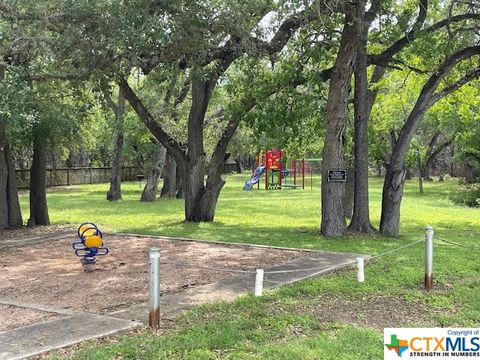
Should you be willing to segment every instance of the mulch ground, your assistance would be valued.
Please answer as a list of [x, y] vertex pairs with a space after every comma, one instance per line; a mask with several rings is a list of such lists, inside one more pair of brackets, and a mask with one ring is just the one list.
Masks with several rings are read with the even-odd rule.
[[[74, 256], [71, 245], [75, 238], [68, 238], [44, 242], [34, 245], [0, 250], [0, 297], [55, 307], [103, 314], [144, 302], [148, 300], [148, 288], [149, 266], [148, 249], [152, 246], [161, 247], [161, 261], [186, 263], [194, 265], [241, 270], [253, 270], [257, 267], [265, 267], [285, 262], [299, 257], [306, 256], [304, 252], [207, 243], [176, 240], [114, 235], [106, 235], [105, 240], [110, 252], [107, 256], [99, 256], [92, 272], [85, 272], [78, 258]], [[216, 282], [236, 274], [163, 264], [161, 268], [161, 293], [173, 293], [197, 286]], [[5, 324], [14, 323], [20, 310], [11, 311], [3, 309], [0, 313], [0, 322]], [[33, 312], [32, 317], [42, 315]]]
[[31, 227], [24, 227], [20, 229], [12, 229], [0, 230], [0, 246], [3, 240], [12, 240], [30, 238], [44, 236], [48, 236], [49, 234], [53, 234], [66, 231], [76, 231], [75, 227], [63, 225], [52, 225], [48, 226], [38, 226], [30, 228]]
[[36, 323], [41, 322], [55, 318], [61, 316], [61, 315], [36, 310], [13, 306], [0, 304], [0, 331], [12, 330], [18, 328]]

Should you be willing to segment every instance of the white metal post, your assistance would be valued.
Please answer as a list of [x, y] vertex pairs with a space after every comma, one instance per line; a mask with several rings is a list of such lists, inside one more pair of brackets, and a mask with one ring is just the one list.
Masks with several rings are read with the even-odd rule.
[[255, 290], [254, 292], [255, 296], [262, 296], [263, 290], [264, 274], [264, 270], [262, 269], [256, 269], [255, 284]]
[[149, 326], [154, 329], [159, 329], [160, 325], [160, 248], [156, 247], [152, 247], [149, 251], [150, 265], [150, 276], [149, 299]]
[[357, 266], [357, 278], [358, 282], [362, 283], [365, 281], [364, 268], [364, 258], [362, 257], [358, 257], [356, 258]]
[[434, 230], [432, 226], [427, 226], [425, 233], [425, 289], [428, 291], [432, 290], [433, 286], [433, 248]]

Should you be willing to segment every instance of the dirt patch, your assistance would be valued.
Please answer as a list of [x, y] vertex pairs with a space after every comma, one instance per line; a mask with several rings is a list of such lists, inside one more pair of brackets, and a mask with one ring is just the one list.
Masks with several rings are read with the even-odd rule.
[[[0, 250], [0, 297], [6, 297], [26, 302], [42, 304], [62, 308], [99, 313], [105, 313], [148, 300], [148, 248], [155, 245], [161, 247], [161, 260], [167, 262], [176, 262], [220, 268], [247, 270], [279, 264], [305, 255], [305, 252], [243, 246], [225, 245], [186, 241], [126, 236], [107, 236], [105, 238], [111, 254], [98, 258], [95, 271], [88, 273], [84, 272], [78, 258], [74, 256], [71, 247], [72, 239], [57, 240], [26, 247]], [[212, 283], [236, 275], [234, 274], [187, 267], [180, 267], [164, 264], [161, 268], [161, 287], [163, 293], [175, 293], [191, 287]]]
[[61, 315], [36, 310], [13, 306], [0, 304], [0, 331], [12, 330], [18, 328], [25, 326], [52, 319], [61, 316]]
[[412, 326], [421, 323], [423, 327], [434, 327], [441, 326], [432, 319], [432, 315], [435, 311], [420, 302], [413, 303], [406, 300], [402, 296], [395, 297], [376, 295], [372, 295], [357, 299], [350, 300], [325, 296], [318, 297], [318, 301], [314, 301], [315, 306], [309, 305], [297, 310], [308, 313], [316, 318], [322, 323], [333, 322], [337, 322], [372, 328], [382, 331], [388, 327], [405, 327]]

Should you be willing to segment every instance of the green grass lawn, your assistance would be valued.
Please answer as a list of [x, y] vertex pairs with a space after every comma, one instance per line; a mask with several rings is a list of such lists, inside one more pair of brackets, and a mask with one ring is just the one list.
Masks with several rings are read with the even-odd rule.
[[[145, 331], [132, 336], [118, 337], [111, 341], [86, 343], [69, 356], [78, 359], [367, 359], [383, 359], [383, 327], [430, 326], [448, 326], [467, 327], [480, 325], [480, 251], [446, 245], [436, 241], [434, 268], [435, 290], [428, 294], [422, 289], [424, 265], [422, 243], [379, 259], [366, 265], [366, 283], [358, 285], [353, 269], [306, 281], [270, 291], [262, 298], [246, 296], [232, 303], [223, 303], [196, 308], [180, 318], [162, 337]], [[480, 210], [453, 205], [449, 198], [450, 194], [458, 191], [457, 181], [425, 183], [425, 195], [418, 195], [415, 181], [407, 184], [402, 205], [402, 235], [399, 239], [353, 236], [325, 240], [319, 236], [319, 183], [317, 178], [313, 190], [257, 191], [243, 192], [241, 188], [248, 175], [229, 176], [218, 204], [215, 222], [208, 224], [187, 224], [183, 222], [183, 202], [179, 200], [161, 200], [154, 203], [142, 203], [138, 201], [141, 191], [138, 183], [123, 184], [123, 200], [117, 203], [104, 201], [108, 184], [82, 186], [50, 191], [48, 197], [52, 223], [76, 225], [84, 221], [94, 221], [104, 230], [227, 241], [375, 254], [404, 245], [422, 238], [425, 225], [434, 225], [437, 237], [472, 246], [477, 243], [480, 235]], [[379, 224], [382, 179], [371, 178], [371, 215], [374, 226]], [[28, 209], [27, 196], [20, 198], [25, 215]]]

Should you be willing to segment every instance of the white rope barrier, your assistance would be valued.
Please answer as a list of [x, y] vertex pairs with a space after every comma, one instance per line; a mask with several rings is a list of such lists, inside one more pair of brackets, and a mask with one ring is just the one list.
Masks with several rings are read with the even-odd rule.
[[451, 241], [446, 240], [441, 238], [437, 238], [437, 240], [439, 240], [444, 243], [451, 245], [457, 246], [460, 247], [477, 251], [480, 251], [480, 247], [474, 245], [470, 246], [461, 244]]
[[[264, 275], [273, 274], [283, 274], [299, 272], [318, 271], [322, 271], [328, 269], [330, 270], [335, 269], [356, 263], [357, 263], [357, 259], [356, 259], [331, 267], [319, 266], [315, 267], [295, 269], [264, 271]], [[213, 271], [246, 274], [256, 274], [256, 270], [240, 270], [196, 265], [192, 264], [173, 262], [162, 262], [162, 264], [167, 265], [171, 265], [181, 267], [188, 267], [201, 269]], [[369, 261], [412, 246], [424, 241], [423, 239], [411, 243], [376, 255], [368, 257], [365, 257], [365, 260]]]
[[[348, 267], [355, 264], [357, 265], [357, 280], [361, 283], [365, 281], [364, 268], [365, 261], [370, 261], [416, 245], [425, 241], [425, 265], [426, 275], [425, 285], [427, 290], [431, 290], [433, 286], [432, 278], [433, 256], [433, 227], [426, 227], [426, 238], [371, 256], [360, 257], [332, 266], [320, 266], [307, 268], [265, 271], [260, 268], [253, 270], [240, 270], [197, 265], [177, 262], [161, 262], [161, 265], [170, 265], [180, 267], [185, 267], [220, 272], [243, 274], [255, 274], [255, 296], [261, 296], [263, 292], [264, 283], [276, 285], [283, 285], [286, 281], [276, 281], [267, 279], [265, 275], [286, 274], [300, 272], [315, 272], [310, 275], [318, 275], [339, 269]], [[151, 315], [153, 310], [154, 315], [150, 322], [150, 326], [154, 328], [159, 328], [159, 309], [160, 287], [159, 281], [160, 267], [156, 264], [160, 264], [160, 249], [151, 247], [150, 252], [151, 263], [150, 310]], [[469, 246], [438, 238], [441, 242], [455, 246], [475, 250], [480, 250], [479, 246]]]
[[420, 240], [414, 242], [400, 247], [375, 255], [370, 257], [368, 260], [373, 260], [377, 258], [382, 257], [391, 253], [407, 248], [415, 245], [421, 242], [422, 242], [426, 241], [424, 239], [420, 239]]

